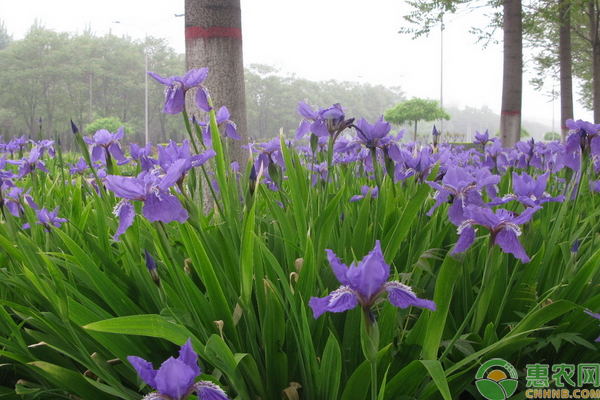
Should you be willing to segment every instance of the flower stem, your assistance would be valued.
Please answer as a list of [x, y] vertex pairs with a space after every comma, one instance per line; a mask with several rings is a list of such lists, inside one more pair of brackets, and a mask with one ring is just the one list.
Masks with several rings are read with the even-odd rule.
[[381, 191], [382, 177], [381, 168], [377, 160], [376, 148], [374, 147], [369, 150], [371, 150], [371, 154], [373, 166], [373, 172], [378, 189]]
[[[186, 132], [187, 131], [190, 138], [190, 140], [195, 152], [195, 154], [199, 154], [197, 146], [193, 136], [192, 129], [187, 111], [184, 106], [184, 108], [182, 112], [182, 114], [186, 128]], [[201, 135], [199, 135], [199, 139], [201, 140]], [[198, 134], [197, 130], [196, 133]]]
[[370, 363], [371, 367], [371, 400], [377, 400], [378, 395], [377, 391], [377, 362], [375, 361]]
[[370, 362], [371, 386], [371, 400], [377, 400], [377, 355], [379, 347], [379, 331], [377, 323], [374, 319], [369, 308], [363, 307], [363, 322], [361, 332], [361, 342], [364, 355], [366, 359]]

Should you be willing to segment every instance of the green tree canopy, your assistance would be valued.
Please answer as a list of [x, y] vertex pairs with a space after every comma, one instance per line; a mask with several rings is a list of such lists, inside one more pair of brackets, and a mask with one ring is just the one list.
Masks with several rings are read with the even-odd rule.
[[[0, 135], [34, 135], [39, 129], [38, 119], [43, 118], [43, 138], [61, 138], [62, 145], [68, 148], [71, 144], [72, 137], [69, 120], [73, 120], [80, 129], [85, 130], [85, 125], [99, 118], [115, 117], [132, 129], [126, 140], [141, 142], [143, 138], [146, 70], [155, 71], [163, 76], [183, 75], [184, 69], [183, 57], [170, 48], [165, 40], [148, 37], [143, 41], [134, 41], [125, 37], [120, 38], [110, 34], [98, 38], [90, 30], [78, 35], [54, 32], [36, 23], [29, 30], [25, 38], [11, 42], [0, 54]], [[161, 112], [164, 102], [164, 86], [149, 80], [148, 85], [148, 99], [150, 140], [157, 144], [171, 138], [179, 141], [185, 131], [181, 116], [172, 116]], [[3, 27], [0, 22], [0, 40]]]
[[553, 131], [549, 131], [544, 134], [544, 140], [550, 141], [559, 140], [561, 139], [561, 135], [558, 133]]
[[393, 108], [386, 110], [384, 116], [385, 120], [395, 124], [401, 125], [406, 123], [411, 126], [413, 122], [415, 127], [414, 136], [414, 140], [417, 141], [417, 123], [422, 120], [427, 121], [432, 121], [440, 119], [450, 120], [450, 116], [444, 109], [439, 106], [437, 101], [428, 99], [412, 98], [413, 99], [399, 103]]
[[399, 87], [388, 87], [366, 83], [332, 80], [316, 82], [285, 73], [272, 66], [260, 64], [251, 64], [245, 71], [248, 124], [249, 136], [255, 139], [265, 139], [277, 136], [281, 127], [288, 136], [293, 136], [301, 118], [297, 111], [299, 101], [304, 101], [314, 108], [319, 107], [329, 107], [335, 103], [340, 103], [344, 108], [347, 116], [359, 118], [363, 117], [372, 123], [380, 117], [385, 109], [404, 99], [404, 95]]
[[88, 135], [94, 135], [97, 131], [101, 129], [105, 129], [113, 133], [117, 132], [118, 129], [123, 126], [124, 128], [124, 132], [128, 135], [132, 133], [131, 127], [127, 123], [123, 123], [119, 118], [115, 117], [107, 117], [105, 118], [98, 118], [96, 119], [85, 127], [85, 130]]
[[8, 32], [5, 26], [4, 20], [0, 20], [0, 50], [5, 49], [12, 41], [12, 36], [8, 34]]

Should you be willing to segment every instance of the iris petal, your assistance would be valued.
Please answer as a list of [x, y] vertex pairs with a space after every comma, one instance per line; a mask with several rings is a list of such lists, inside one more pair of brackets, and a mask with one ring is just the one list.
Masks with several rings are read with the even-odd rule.
[[411, 288], [397, 281], [392, 281], [383, 285], [384, 290], [388, 291], [388, 299], [390, 303], [397, 307], [404, 308], [411, 306], [415, 306], [429, 309], [435, 312], [436, 306], [432, 300], [421, 299], [417, 297]]
[[327, 311], [332, 312], [343, 312], [352, 309], [358, 305], [358, 297], [355, 291], [354, 291], [347, 286], [342, 286], [325, 297], [321, 298], [312, 297], [309, 302], [309, 306], [313, 309], [313, 314], [315, 318], [317, 318]]
[[220, 387], [213, 383], [208, 381], [199, 381], [194, 385], [199, 400], [227, 400], [228, 398], [225, 393]]
[[503, 229], [496, 234], [495, 243], [499, 245], [504, 252], [513, 254], [516, 258], [520, 259], [524, 263], [530, 262], [530, 260], [525, 251], [519, 240], [515, 231], [510, 229]]
[[182, 223], [186, 221], [188, 217], [188, 213], [182, 206], [178, 198], [172, 195], [168, 192], [161, 192], [160, 194], [150, 193], [147, 197], [142, 210], [143, 215], [151, 222], [160, 221], [167, 223], [171, 222], [175, 220]]
[[156, 382], [155, 378], [156, 376], [156, 372], [153, 368], [151, 363], [139, 357], [133, 356], [128, 356], [127, 359], [133, 366], [140, 377], [150, 386], [154, 388], [156, 387]]
[[178, 359], [180, 360], [190, 367], [196, 374], [196, 376], [199, 376], [201, 372], [200, 368], [198, 365], [198, 355], [193, 349], [191, 339], [190, 337], [182, 347], [181, 347]]
[[181, 360], [171, 357], [164, 362], [156, 373], [155, 379], [156, 385], [155, 387], [159, 393], [168, 395], [173, 399], [181, 399], [183, 395], [185, 395], [194, 382], [197, 375], [193, 369]]
[[387, 280], [389, 277], [389, 267], [384, 260], [379, 241], [377, 241], [374, 249], [355, 267], [350, 267], [346, 275], [352, 288], [360, 293], [365, 301], [369, 301], [372, 295], [376, 293]]
[[113, 238], [115, 241], [119, 241], [120, 235], [124, 234], [127, 229], [133, 224], [135, 213], [133, 205], [127, 200], [124, 200], [117, 204], [113, 213], [119, 218], [119, 223], [117, 231]]

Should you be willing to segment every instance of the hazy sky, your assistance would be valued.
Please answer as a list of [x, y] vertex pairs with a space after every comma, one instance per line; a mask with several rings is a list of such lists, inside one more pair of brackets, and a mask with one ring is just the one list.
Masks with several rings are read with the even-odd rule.
[[[274, 0], [241, 0], [245, 65], [255, 63], [270, 64], [301, 77], [316, 80], [337, 79], [401, 87], [408, 98], [417, 97], [440, 100], [440, 33], [437, 29], [429, 37], [412, 40], [409, 36], [396, 33], [405, 23], [402, 16], [410, 12], [410, 6], [399, 0], [310, 0], [296, 1]], [[174, 15], [184, 13], [184, 0], [159, 1], [155, 0], [107, 0], [90, 2], [78, 0], [0, 0], [0, 17], [14, 39], [22, 39], [36, 18], [48, 29], [77, 33], [89, 26], [98, 35], [103, 35], [110, 30], [115, 34], [143, 38], [145, 34], [166, 38], [177, 51], [184, 52], [184, 19]], [[471, 26], [485, 27], [487, 22], [481, 14], [472, 14], [449, 17], [444, 34], [443, 67], [443, 95], [444, 105], [479, 107], [486, 105], [499, 115], [501, 102], [502, 45], [491, 45], [485, 50], [468, 31]], [[523, 119], [546, 123], [550, 128], [554, 117], [555, 131], [559, 129], [559, 101], [552, 102], [542, 93], [534, 91], [528, 83], [532, 75], [527, 73], [524, 80]], [[576, 106], [576, 118], [591, 120], [591, 114]]]

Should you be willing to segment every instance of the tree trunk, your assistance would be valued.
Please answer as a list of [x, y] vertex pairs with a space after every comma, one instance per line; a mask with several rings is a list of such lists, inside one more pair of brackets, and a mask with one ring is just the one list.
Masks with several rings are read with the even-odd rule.
[[594, 123], [596, 124], [600, 123], [600, 48], [599, 23], [600, 11], [596, 4], [596, 0], [590, 0], [588, 3], [588, 11], [590, 22], [590, 38], [592, 49], [593, 73], [593, 113]]
[[418, 141], [417, 132], [417, 126], [418, 120], [415, 120], [415, 124], [414, 137], [414, 141], [416, 142]]
[[500, 127], [500, 137], [504, 147], [513, 147], [515, 143], [520, 140], [521, 120], [522, 92], [522, 75], [523, 71], [522, 50], [522, 13], [521, 0], [504, 0], [503, 8], [504, 14], [504, 53], [503, 76], [502, 105]]
[[572, 61], [571, 55], [572, 49], [571, 45], [570, 0], [559, 0], [560, 25], [559, 32], [559, 52], [560, 74], [560, 93], [561, 115], [560, 123], [561, 125], [561, 138], [564, 143], [569, 130], [566, 124], [566, 120], [573, 119], [574, 114], [573, 105]]
[[[204, 84], [209, 90], [214, 107], [218, 110], [222, 106], [226, 106], [230, 112], [232, 121], [236, 124], [238, 134], [242, 137], [242, 141], [231, 140], [230, 146], [231, 160], [239, 162], [241, 170], [244, 170], [248, 159], [247, 152], [240, 147], [247, 142], [247, 124], [242, 46], [241, 12], [240, 0], [185, 0], [186, 66], [188, 70], [209, 67], [209, 74]], [[198, 117], [198, 112], [193, 101], [188, 97], [187, 107], [190, 117], [194, 114]]]

